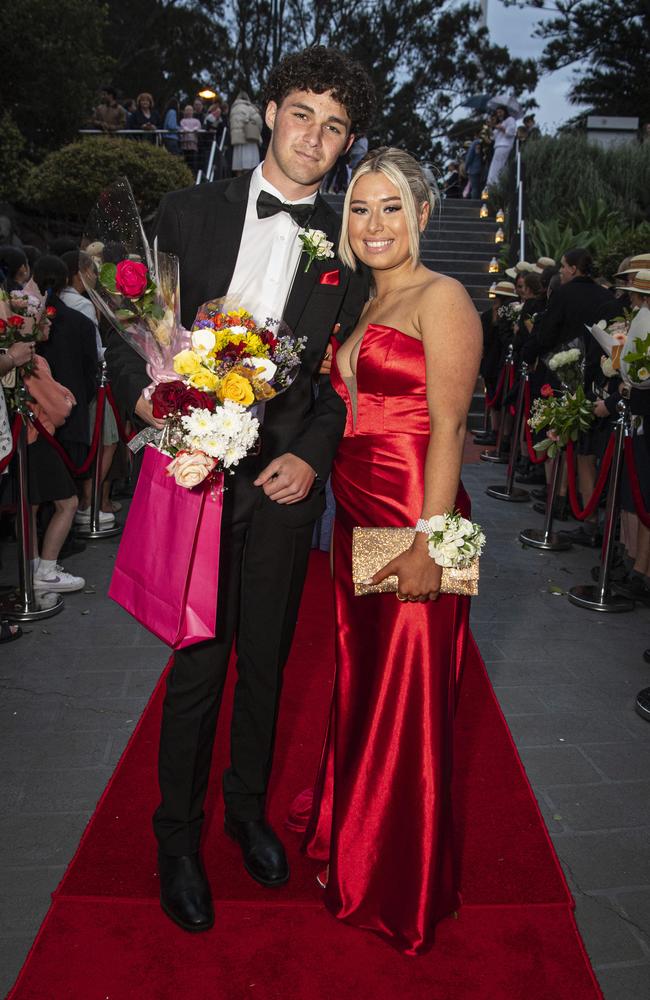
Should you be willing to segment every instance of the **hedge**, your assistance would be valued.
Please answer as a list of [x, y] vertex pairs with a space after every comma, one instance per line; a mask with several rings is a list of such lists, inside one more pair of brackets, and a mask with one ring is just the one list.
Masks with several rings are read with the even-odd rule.
[[146, 216], [155, 210], [162, 196], [169, 191], [192, 185], [194, 177], [181, 158], [146, 141], [101, 137], [89, 137], [70, 144], [50, 154], [39, 164], [33, 167], [24, 182], [19, 200], [28, 208], [73, 218], [84, 220], [95, 203], [101, 191], [122, 175], [128, 176], [142, 215]]

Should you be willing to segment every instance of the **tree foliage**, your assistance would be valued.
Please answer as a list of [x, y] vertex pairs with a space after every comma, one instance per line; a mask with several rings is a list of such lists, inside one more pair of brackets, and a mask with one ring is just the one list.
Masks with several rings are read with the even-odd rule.
[[18, 8], [10, 3], [0, 4], [0, 34], [5, 54], [0, 82], [0, 104], [12, 117], [26, 139], [30, 153], [55, 148], [75, 134], [94, 102], [97, 89], [107, 68], [104, 41], [107, 12], [105, 5], [91, 0], [23, 0]]
[[571, 103], [586, 105], [599, 114], [638, 116], [646, 121], [650, 116], [650, 79], [647, 50], [650, 33], [650, 5], [647, 0], [502, 0], [506, 6], [528, 7], [549, 12], [539, 25], [537, 35], [546, 41], [541, 66], [548, 71], [575, 65], [576, 76], [569, 93]]

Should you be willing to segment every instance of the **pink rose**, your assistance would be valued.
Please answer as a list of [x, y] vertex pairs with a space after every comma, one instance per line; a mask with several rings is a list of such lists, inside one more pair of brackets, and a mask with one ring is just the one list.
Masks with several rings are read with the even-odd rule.
[[167, 467], [166, 471], [168, 475], [173, 476], [177, 484], [181, 487], [191, 489], [201, 484], [214, 469], [217, 463], [215, 459], [200, 451], [192, 452], [181, 450]]
[[147, 267], [143, 264], [139, 262], [127, 260], [123, 260], [117, 264], [115, 282], [117, 291], [130, 298], [139, 298], [145, 290], [147, 285], [148, 271]]

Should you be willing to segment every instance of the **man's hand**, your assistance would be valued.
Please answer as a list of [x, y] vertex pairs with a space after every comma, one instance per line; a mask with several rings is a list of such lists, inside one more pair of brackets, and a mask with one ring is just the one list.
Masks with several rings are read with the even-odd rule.
[[[333, 351], [332, 345], [328, 343], [319, 371], [319, 375], [330, 375], [331, 370]], [[336, 336], [340, 330], [340, 323], [336, 323], [331, 335]]]
[[309, 494], [317, 474], [305, 461], [290, 453], [285, 453], [271, 462], [260, 474], [254, 482], [254, 486], [261, 486], [268, 498], [280, 504], [292, 504], [301, 501]]
[[598, 398], [593, 405], [593, 411], [595, 415], [600, 418], [605, 418], [610, 415], [604, 400]]
[[146, 399], [141, 395], [138, 400], [135, 407], [135, 414], [142, 422], [158, 429], [163, 429], [165, 425], [164, 420], [153, 417], [153, 409], [151, 401]]

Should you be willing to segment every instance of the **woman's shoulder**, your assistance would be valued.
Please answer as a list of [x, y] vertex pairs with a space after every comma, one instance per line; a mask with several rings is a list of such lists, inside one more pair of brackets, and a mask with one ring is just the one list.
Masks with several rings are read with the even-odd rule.
[[424, 277], [418, 292], [418, 299], [424, 304], [440, 303], [442, 300], [449, 301], [454, 299], [463, 300], [468, 298], [468, 294], [462, 284], [456, 279], [444, 274], [426, 269], [429, 273]]

